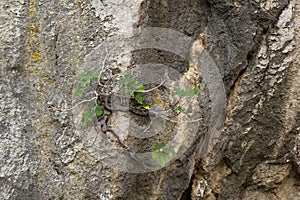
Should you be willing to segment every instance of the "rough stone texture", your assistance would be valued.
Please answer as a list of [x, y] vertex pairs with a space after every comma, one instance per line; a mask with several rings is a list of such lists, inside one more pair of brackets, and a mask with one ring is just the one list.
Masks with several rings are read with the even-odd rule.
[[[299, 11], [294, 11], [300, 8], [296, 1], [291, 1], [287, 7], [283, 9], [277, 21], [261, 37], [259, 46], [248, 61], [247, 69], [240, 74], [230, 92], [227, 108], [227, 120], [219, 143], [207, 158], [204, 158], [194, 183], [192, 197], [196, 199], [299, 199], [299, 166], [298, 162], [299, 130], [299, 70], [298, 61], [299, 53], [297, 45], [299, 40]], [[226, 170], [219, 170], [219, 176], [215, 176], [213, 172], [217, 169], [219, 165], [225, 163], [225, 168], [230, 168], [230, 173]], [[225, 177], [216, 189], [214, 182], [218, 181], [220, 176]], [[203, 195], [199, 195], [198, 189], [204, 190]], [[199, 181], [207, 183], [201, 185]]]
[[1, 1], [0, 5], [1, 9], [1, 48], [1, 112], [0, 116], [1, 126], [0, 157], [0, 199], [99, 199], [104, 190], [105, 184], [110, 184], [110, 176], [101, 175], [101, 164], [86, 151], [82, 143], [82, 133], [75, 130], [72, 118], [72, 113], [59, 113], [55, 108], [65, 109], [72, 106], [72, 91], [75, 77], [85, 55], [107, 38], [119, 31], [129, 34], [128, 23], [132, 24], [139, 4], [137, 1], [100, 3], [100, 1], [54, 1], [16, 0], [14, 1]]
[[[63, 1], [41, 0], [14, 0], [0, 2], [0, 79], [0, 199], [104, 199], [104, 193], [111, 193], [113, 199], [298, 199], [300, 195], [300, 67], [299, 43], [300, 17], [300, 6], [297, 0], [283, 0], [279, 1], [263, 0], [244, 1], [210, 0], [137, 0], [131, 1], [85, 0]], [[73, 101], [72, 92], [76, 76], [82, 68], [84, 57], [113, 35], [122, 34], [130, 37], [137, 29], [148, 26], [169, 28], [185, 34], [196, 40], [202, 32], [204, 46], [214, 60], [223, 78], [228, 99], [225, 125], [212, 151], [203, 158], [201, 151], [208, 124], [210, 103], [206, 86], [202, 84], [199, 105], [205, 112], [203, 123], [199, 128], [199, 136], [181, 157], [167, 167], [150, 173], [130, 174], [107, 168], [87, 144], [96, 136], [78, 129], [79, 112], [60, 112], [57, 108], [62, 109], [71, 108]], [[131, 60], [136, 63], [156, 62], [170, 65], [183, 74], [191, 68], [190, 64], [167, 52], [146, 49], [134, 52]], [[124, 62], [130, 61], [129, 56]]]

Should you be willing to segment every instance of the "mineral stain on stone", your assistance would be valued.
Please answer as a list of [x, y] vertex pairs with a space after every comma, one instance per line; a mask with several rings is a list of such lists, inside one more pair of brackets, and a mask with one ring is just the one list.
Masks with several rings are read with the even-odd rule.
[[36, 4], [35, 0], [31, 0], [29, 6], [30, 4], [29, 11], [30, 16], [32, 16], [36, 11], [35, 4], [36, 6]]

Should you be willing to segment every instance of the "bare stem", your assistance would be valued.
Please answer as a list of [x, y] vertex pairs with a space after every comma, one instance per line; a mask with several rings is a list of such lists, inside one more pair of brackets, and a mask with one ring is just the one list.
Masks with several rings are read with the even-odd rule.
[[162, 82], [157, 86], [147, 90], [136, 90], [133, 92], [147, 93], [152, 91], [158, 88], [164, 84], [167, 80], [165, 80]]
[[66, 112], [70, 111], [74, 109], [80, 105], [84, 103], [90, 102], [97, 99], [97, 97], [93, 97], [93, 98], [85, 100], [83, 100], [80, 102], [71, 107], [72, 108], [63, 109], [59, 110], [62, 112]]

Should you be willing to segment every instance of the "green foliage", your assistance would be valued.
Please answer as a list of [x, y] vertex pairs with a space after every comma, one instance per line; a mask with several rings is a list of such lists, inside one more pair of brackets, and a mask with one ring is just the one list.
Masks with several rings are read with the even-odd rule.
[[143, 85], [140, 85], [136, 87], [136, 90], [140, 91], [144, 91], [145, 89]]
[[149, 110], [150, 108], [151, 103], [147, 104], [143, 101], [145, 100], [141, 92], [145, 91], [145, 89], [143, 85], [139, 85], [141, 86], [137, 86], [136, 90], [138, 91], [142, 91], [140, 92], [136, 92], [134, 95], [134, 97], [138, 104], [139, 104], [138, 108], [141, 108]]
[[[74, 96], [79, 97], [77, 96], [82, 96], [84, 92], [84, 89], [90, 84], [92, 79], [95, 79], [100, 77], [100, 72], [90, 70], [89, 72], [78, 74], [79, 82], [80, 83], [77, 89], [75, 90], [74, 95]], [[89, 104], [89, 111], [83, 114], [82, 119], [82, 126], [85, 127], [91, 120], [92, 122], [96, 113], [97, 116], [101, 116], [103, 113], [103, 107], [97, 100], [93, 103]]]
[[180, 113], [185, 113], [186, 114], [187, 113], [185, 108], [184, 108], [180, 106], [178, 106], [177, 109]]
[[[150, 104], [145, 104], [144, 100], [145, 100], [141, 92], [146, 91], [143, 85], [139, 85], [139, 83], [138, 82], [133, 80], [133, 78], [131, 74], [126, 73], [120, 78], [122, 85], [121, 92], [126, 93], [128, 92], [129, 93], [131, 97], [133, 97], [139, 105], [138, 104], [137, 108], [141, 108], [148, 109], [150, 108]], [[138, 92], [139, 90], [140, 92]]]
[[83, 114], [82, 121], [82, 126], [85, 127], [91, 120], [92, 122], [96, 113], [97, 116], [101, 116], [103, 113], [103, 107], [98, 101], [94, 101], [96, 102], [89, 104], [90, 111], [87, 112]]
[[[120, 79], [122, 85], [121, 88], [121, 92], [125, 93], [129, 93], [131, 98], [132, 98], [136, 101], [135, 106], [139, 108], [149, 109], [151, 104], [146, 104], [143, 94], [144, 93], [149, 91], [145, 91], [145, 87], [134, 80], [132, 75], [126, 72]], [[151, 146], [152, 150], [151, 153], [152, 158], [156, 160], [158, 164], [163, 168], [166, 164], [166, 163], [176, 156], [176, 152], [174, 150], [167, 148], [165, 143], [155, 143]], [[98, 78], [101, 76], [100, 72], [92, 71], [87, 71], [89, 72], [78, 74], [79, 82], [79, 87], [75, 90], [74, 95], [77, 96], [82, 96], [87, 86], [91, 83], [92, 79]], [[93, 121], [95, 116], [103, 116], [104, 108], [98, 100], [93, 101], [95, 102], [89, 104], [89, 110], [83, 114], [82, 119], [82, 125], [83, 127], [87, 126], [89, 122]], [[178, 95], [180, 97], [191, 97], [199, 93], [200, 89], [196, 87], [189, 90], [184, 90], [179, 88], [175, 88], [173, 92], [174, 95]], [[178, 105], [177, 110], [181, 113], [186, 113], [186, 109]], [[144, 158], [142, 155], [138, 157]]]
[[74, 95], [75, 97], [82, 96], [84, 92], [82, 86], [80, 86], [75, 90]]
[[93, 120], [94, 114], [94, 112], [90, 111], [85, 113], [84, 112], [82, 119], [82, 126], [85, 127], [89, 122]]
[[177, 95], [181, 97], [185, 97], [186, 96], [191, 97], [197, 94], [198, 92], [199, 94], [200, 89], [196, 87], [195, 88], [188, 90], [184, 90], [179, 88], [175, 88], [173, 92], [173, 94]]
[[156, 160], [161, 167], [163, 167], [167, 164], [165, 163], [173, 158], [171, 157], [175, 157], [176, 156], [176, 152], [174, 150], [166, 148], [165, 145], [166, 147], [165, 143], [154, 143], [151, 147], [154, 151], [151, 152], [152, 156], [152, 158]]
[[[192, 97], [201, 91], [200, 90], [200, 89], [196, 87], [195, 88], [188, 90], [184, 90], [179, 88], [175, 88], [173, 92], [174, 95], [177, 95], [181, 97]], [[187, 113], [186, 109], [181, 106], [178, 106], [177, 109], [179, 112], [180, 113], [182, 113], [187, 114]]]
[[144, 105], [144, 97], [140, 94], [142, 93], [138, 93], [134, 96], [135, 98], [135, 99], [138, 103], [142, 105], [143, 103]]
[[80, 85], [79, 83], [79, 85], [77, 89], [75, 90], [74, 95], [74, 96], [79, 97], [77, 96], [82, 96], [84, 92], [84, 88], [85, 88], [90, 84], [91, 80], [91, 79], [98, 78], [100, 76], [100, 72], [94, 71], [89, 71], [86, 73], [82, 73], [78, 75]]
[[120, 79], [120, 80], [122, 84], [121, 92], [125, 93], [129, 92], [130, 96], [132, 97], [134, 96], [134, 92], [138, 89], [136, 88], [142, 87], [138, 85], [138, 82], [134, 81], [132, 75], [128, 73], [124, 74]]
[[89, 71], [86, 73], [82, 73], [78, 75], [78, 78], [82, 80], [89, 80], [94, 78], [98, 78], [100, 76], [100, 72], [89, 70], [91, 71]]
[[98, 105], [98, 103], [94, 109], [94, 113], [95, 112], [97, 116], [101, 116], [103, 113], [103, 106], [102, 105]]

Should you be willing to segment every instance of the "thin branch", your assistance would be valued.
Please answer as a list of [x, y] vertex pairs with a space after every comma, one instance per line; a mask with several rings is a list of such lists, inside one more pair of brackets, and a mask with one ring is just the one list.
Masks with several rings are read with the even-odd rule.
[[145, 93], [151, 92], [152, 91], [158, 88], [164, 84], [167, 80], [165, 80], [162, 82], [157, 86], [147, 90], [134, 90], [134, 92]]
[[105, 48], [106, 53], [103, 61], [101, 70], [98, 77], [98, 84], [101, 86], [103, 86], [100, 81], [101, 77], [104, 73], [105, 64], [107, 59], [108, 54], [109, 56], [107, 48]]
[[83, 100], [72, 107], [71, 108], [63, 109], [57, 109], [62, 112], [66, 112], [70, 111], [74, 109], [80, 105], [84, 103], [90, 102], [97, 99], [97, 97], [93, 97], [93, 98], [87, 100]]

